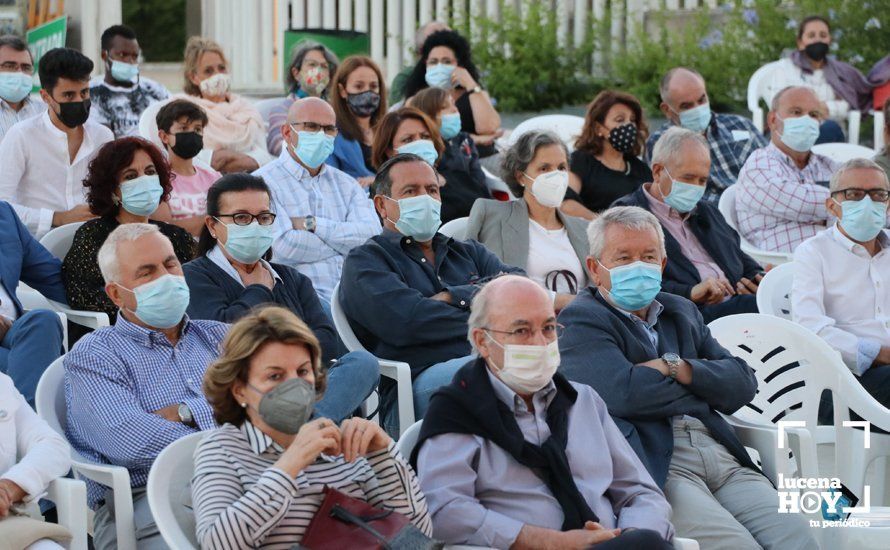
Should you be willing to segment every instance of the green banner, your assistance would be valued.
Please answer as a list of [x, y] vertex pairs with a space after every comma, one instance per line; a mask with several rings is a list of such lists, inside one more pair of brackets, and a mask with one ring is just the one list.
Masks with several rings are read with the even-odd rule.
[[[26, 36], [26, 41], [34, 60], [34, 71], [35, 77], [38, 73], [39, 60], [46, 52], [54, 48], [64, 47], [66, 43], [67, 21], [67, 16], [63, 16], [38, 26], [27, 31]], [[39, 83], [36, 83], [33, 92], [39, 90]]]

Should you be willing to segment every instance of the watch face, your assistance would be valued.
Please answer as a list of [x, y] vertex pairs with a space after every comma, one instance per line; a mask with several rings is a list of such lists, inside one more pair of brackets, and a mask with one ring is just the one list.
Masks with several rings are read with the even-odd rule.
[[674, 353], [668, 353], [664, 354], [663, 359], [667, 362], [672, 362], [670, 363], [679, 362], [681, 359], [678, 354]]

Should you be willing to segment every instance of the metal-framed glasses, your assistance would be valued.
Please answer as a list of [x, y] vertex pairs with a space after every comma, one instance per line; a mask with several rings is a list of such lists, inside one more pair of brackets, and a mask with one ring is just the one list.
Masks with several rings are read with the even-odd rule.
[[870, 189], [868, 190], [856, 188], [848, 188], [833, 192], [832, 195], [843, 193], [844, 199], [851, 201], [860, 201], [867, 195], [875, 202], [887, 202], [890, 198], [890, 190], [884, 189]]
[[494, 333], [505, 334], [507, 340], [515, 342], [527, 342], [533, 339], [534, 335], [539, 331], [549, 343], [561, 337], [566, 327], [558, 323], [546, 323], [538, 329], [533, 329], [530, 327], [520, 327], [510, 331], [499, 330], [482, 326], [483, 330]]
[[239, 212], [232, 214], [220, 214], [217, 216], [213, 216], [220, 222], [219, 217], [225, 217], [232, 218], [235, 225], [244, 226], [250, 225], [255, 220], [262, 226], [272, 225], [276, 217], [276, 214], [269, 212], [265, 212], [255, 215], [245, 212]]
[[313, 122], [294, 122], [290, 125], [295, 128], [299, 125], [307, 132], [316, 133], [323, 130], [326, 135], [331, 136], [337, 136], [338, 132], [338, 129], [336, 125], [324, 125]]

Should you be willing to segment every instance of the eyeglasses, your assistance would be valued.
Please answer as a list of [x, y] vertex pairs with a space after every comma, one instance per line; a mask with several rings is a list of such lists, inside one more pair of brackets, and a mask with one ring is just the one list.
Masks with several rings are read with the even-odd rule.
[[260, 226], [267, 226], [272, 224], [276, 218], [276, 214], [269, 212], [265, 212], [255, 215], [244, 212], [238, 212], [240, 213], [228, 214], [221, 214], [213, 217], [220, 221], [218, 217], [231, 217], [235, 225], [242, 226], [250, 225], [255, 218]]
[[486, 331], [507, 335], [507, 339], [516, 342], [529, 342], [537, 332], [541, 332], [545, 339], [550, 342], [561, 337], [565, 328], [563, 325], [556, 323], [549, 323], [544, 325], [539, 329], [533, 329], [529, 327], [522, 327], [509, 331], [498, 330], [486, 327], [481, 328]]
[[832, 195], [843, 193], [845, 200], [854, 201], [861, 201], [867, 194], [874, 202], [887, 202], [890, 197], [890, 190], [884, 189], [872, 189], [868, 190], [856, 188], [849, 188], [833, 192]]
[[338, 133], [338, 129], [336, 125], [323, 125], [313, 122], [292, 122], [291, 126], [301, 125], [306, 131], [314, 133], [323, 130], [326, 135], [331, 136], [336, 136]]

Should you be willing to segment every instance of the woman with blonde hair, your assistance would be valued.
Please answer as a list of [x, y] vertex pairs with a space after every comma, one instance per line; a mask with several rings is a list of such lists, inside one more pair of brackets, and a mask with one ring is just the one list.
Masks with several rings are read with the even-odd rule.
[[311, 420], [314, 403], [326, 388], [326, 373], [322, 366], [320, 346], [312, 331], [290, 311], [279, 307], [267, 307], [248, 314], [232, 326], [223, 342], [220, 358], [206, 369], [203, 389], [221, 427], [204, 438], [196, 450], [192, 490], [198, 538], [202, 548], [289, 548], [301, 542], [307, 528], [323, 500], [326, 486], [368, 503], [403, 515], [428, 536], [432, 531], [431, 520], [415, 474], [387, 434], [376, 424], [362, 418], [347, 419], [338, 426], [326, 417]]
[[214, 41], [203, 37], [193, 36], [188, 40], [184, 53], [184, 97], [196, 103], [204, 109], [208, 117], [208, 123], [204, 128], [203, 138], [204, 148], [214, 151], [211, 163], [214, 169], [224, 173], [254, 170], [272, 159], [266, 149], [266, 124], [251, 102], [236, 94], [230, 92], [231, 80], [228, 63], [221, 46]]

